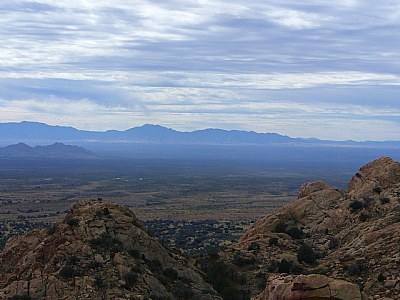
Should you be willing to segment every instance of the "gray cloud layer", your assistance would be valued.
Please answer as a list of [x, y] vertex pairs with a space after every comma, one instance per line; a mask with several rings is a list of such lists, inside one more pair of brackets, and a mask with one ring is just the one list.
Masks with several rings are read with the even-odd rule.
[[216, 127], [277, 132], [293, 136], [339, 139], [400, 139], [400, 89], [400, 3], [391, 0], [375, 1], [340, 0], [330, 3], [326, 1], [215, 1], [205, 0], [189, 1], [171, 0], [163, 1], [45, 0], [27, 1], [15, 0], [0, 4], [0, 113], [0, 122], [27, 120], [43, 121], [52, 124], [70, 125], [86, 129], [122, 129], [146, 123], [157, 123], [182, 130]]

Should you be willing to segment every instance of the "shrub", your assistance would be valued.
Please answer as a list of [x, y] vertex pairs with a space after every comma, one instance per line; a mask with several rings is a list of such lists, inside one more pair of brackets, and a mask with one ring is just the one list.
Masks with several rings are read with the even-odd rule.
[[49, 235], [53, 235], [56, 231], [57, 227], [56, 229], [56, 225], [54, 225], [50, 227], [47, 229], [47, 234]]
[[223, 299], [227, 300], [231, 300], [238, 299], [238, 300], [245, 299], [250, 299], [244, 296], [246, 293], [242, 291], [235, 288], [236, 284], [246, 284], [246, 278], [239, 273], [232, 265], [227, 264], [220, 260], [212, 261], [208, 260], [206, 263], [209, 265], [204, 269], [206, 269], [208, 281], [212, 284], [215, 290], [221, 295]]
[[257, 289], [260, 290], [264, 290], [266, 287], [267, 282], [267, 278], [264, 276], [260, 278], [259, 279], [257, 283]]
[[373, 188], [373, 191], [376, 193], [380, 194], [383, 190], [381, 186], [377, 186]]
[[330, 238], [328, 245], [328, 246], [330, 250], [334, 249], [338, 247], [340, 243], [338, 239], [334, 237]]
[[79, 226], [79, 220], [77, 218], [73, 217], [71, 218], [70, 218], [65, 222], [71, 227], [75, 227]]
[[384, 282], [386, 280], [386, 276], [383, 275], [383, 273], [380, 273], [377, 278], [378, 281], [380, 282]]
[[78, 269], [68, 265], [66, 265], [60, 270], [59, 275], [63, 278], [69, 279], [78, 276], [79, 276], [83, 273]]
[[278, 244], [278, 238], [276, 237], [272, 237], [274, 238], [270, 238], [268, 243], [270, 247], [271, 246], [277, 246]]
[[286, 233], [287, 228], [287, 224], [285, 223], [281, 220], [277, 222], [274, 227], [274, 232], [279, 233]]
[[124, 273], [123, 279], [125, 282], [125, 288], [130, 288], [137, 282], [138, 276], [135, 272], [134, 272], [131, 271], [125, 274]]
[[304, 236], [304, 232], [300, 229], [296, 227], [291, 227], [287, 230], [287, 234], [293, 238], [296, 239], [302, 239]]
[[353, 200], [350, 204], [349, 207], [352, 211], [353, 212], [360, 210], [364, 207], [363, 203], [361, 201], [357, 200]]
[[162, 271], [162, 266], [160, 261], [158, 260], [146, 260], [146, 263], [151, 272], [160, 274]]
[[305, 244], [304, 244], [302, 245], [301, 245], [298, 251], [297, 256], [299, 262], [303, 262], [307, 264], [314, 264], [316, 261], [316, 255], [313, 249], [309, 246]]
[[103, 214], [107, 216], [107, 215], [111, 215], [110, 214], [109, 208], [105, 207], [104, 209], [103, 207]]
[[113, 237], [108, 233], [102, 233], [99, 237], [91, 240], [90, 243], [92, 247], [98, 250], [112, 250], [112, 252], [120, 252], [123, 248], [122, 242], [118, 239], [114, 237]]
[[373, 201], [373, 199], [369, 197], [364, 197], [363, 200], [363, 207], [368, 207]]
[[188, 300], [193, 299], [194, 292], [193, 292], [191, 288], [185, 285], [181, 284], [180, 284], [174, 288], [173, 291], [172, 291], [175, 297], [180, 300]]
[[140, 258], [140, 252], [138, 250], [134, 249], [130, 249], [129, 251], [128, 249], [128, 254], [133, 257], [138, 258]]
[[275, 272], [279, 269], [278, 268], [280, 262], [276, 260], [272, 260], [268, 266], [267, 269], [268, 272]]
[[259, 251], [260, 247], [260, 245], [258, 243], [254, 242], [252, 242], [248, 247], [248, 249], [246, 250], [251, 251]]
[[167, 268], [163, 271], [163, 275], [173, 280], [179, 279], [178, 278], [178, 273], [175, 269], [171, 268]]
[[245, 256], [240, 252], [235, 252], [233, 256], [233, 263], [238, 266], [242, 266], [249, 265], [253, 264], [255, 261], [254, 257], [250, 257], [250, 258]]
[[369, 215], [365, 213], [361, 213], [359, 216], [359, 220], [362, 222], [364, 222], [368, 220], [369, 219]]
[[87, 266], [88, 269], [92, 269], [94, 270], [101, 269], [103, 266], [103, 264], [99, 262], [93, 261], [91, 261]]
[[279, 264], [278, 267], [278, 272], [281, 273], [286, 273], [290, 274], [294, 264], [293, 261], [285, 260], [287, 259], [282, 259]]
[[365, 264], [362, 262], [357, 262], [347, 268], [347, 272], [351, 275], [353, 276], [357, 276], [361, 274], [366, 268]]
[[390, 203], [390, 199], [386, 197], [382, 197], [384, 198], [380, 198], [380, 202], [382, 205]]
[[101, 275], [96, 275], [95, 278], [95, 284], [97, 287], [97, 288], [101, 289], [107, 287], [107, 284]]

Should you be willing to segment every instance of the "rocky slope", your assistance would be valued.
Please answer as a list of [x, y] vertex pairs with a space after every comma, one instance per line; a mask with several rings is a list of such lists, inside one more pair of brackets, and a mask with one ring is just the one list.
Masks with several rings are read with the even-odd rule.
[[220, 299], [210, 285], [203, 280], [199, 271], [178, 254], [168, 251], [146, 232], [132, 212], [125, 207], [97, 200], [76, 203], [62, 222], [57, 223], [50, 229], [35, 230], [23, 236], [10, 239], [0, 255], [0, 299], [206, 299]]
[[[338, 280], [343, 279], [358, 285], [363, 293], [370, 299], [382, 299], [386, 297], [393, 299], [400, 299], [400, 164], [387, 157], [383, 157], [369, 163], [363, 167], [353, 176], [346, 192], [330, 188], [323, 182], [306, 183], [302, 187], [296, 200], [278, 211], [267, 215], [254, 224], [244, 235], [236, 245], [226, 250], [222, 255], [224, 260], [234, 265], [249, 279], [244, 289], [249, 289], [253, 296], [263, 289], [267, 282], [267, 289], [256, 299], [309, 299], [303, 298], [275, 296], [268, 289], [273, 281], [285, 274], [322, 274]], [[361, 299], [360, 296], [355, 298], [326, 298], [322, 297], [317, 299]], [[293, 283], [293, 276], [285, 280], [289, 287]], [[282, 287], [282, 293], [288, 287]]]

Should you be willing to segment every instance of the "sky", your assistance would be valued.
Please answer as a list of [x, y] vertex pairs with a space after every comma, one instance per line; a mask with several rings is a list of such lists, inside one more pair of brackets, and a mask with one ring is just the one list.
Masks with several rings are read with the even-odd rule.
[[53, 125], [64, 125], [91, 130], [125, 129], [146, 124], [158, 124], [181, 131], [214, 128], [275, 132], [294, 137], [313, 137], [338, 140], [400, 140], [400, 2], [396, 0], [361, 0], [314, 1], [264, 0], [243, 1], [193, 0], [133, 1], [123, 0], [37, 0], [31, 1], [11, 0], [0, 2], [0, 122], [38, 121]]

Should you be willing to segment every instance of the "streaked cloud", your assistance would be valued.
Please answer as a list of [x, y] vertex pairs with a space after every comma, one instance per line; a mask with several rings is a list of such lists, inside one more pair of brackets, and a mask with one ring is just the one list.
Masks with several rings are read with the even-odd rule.
[[182, 130], [190, 130], [208, 127], [270, 131], [296, 136], [342, 139], [399, 139], [400, 83], [400, 4], [393, 0], [376, 1], [339, 0], [332, 3], [320, 0], [308, 1], [278, 0], [245, 2], [241, 0], [223, 1], [200, 0], [194, 1], [173, 0], [159, 1], [51, 0], [15, 1], [0, 3], [0, 40], [0, 122], [32, 120], [91, 129], [122, 129], [147, 123], [156, 123]]

